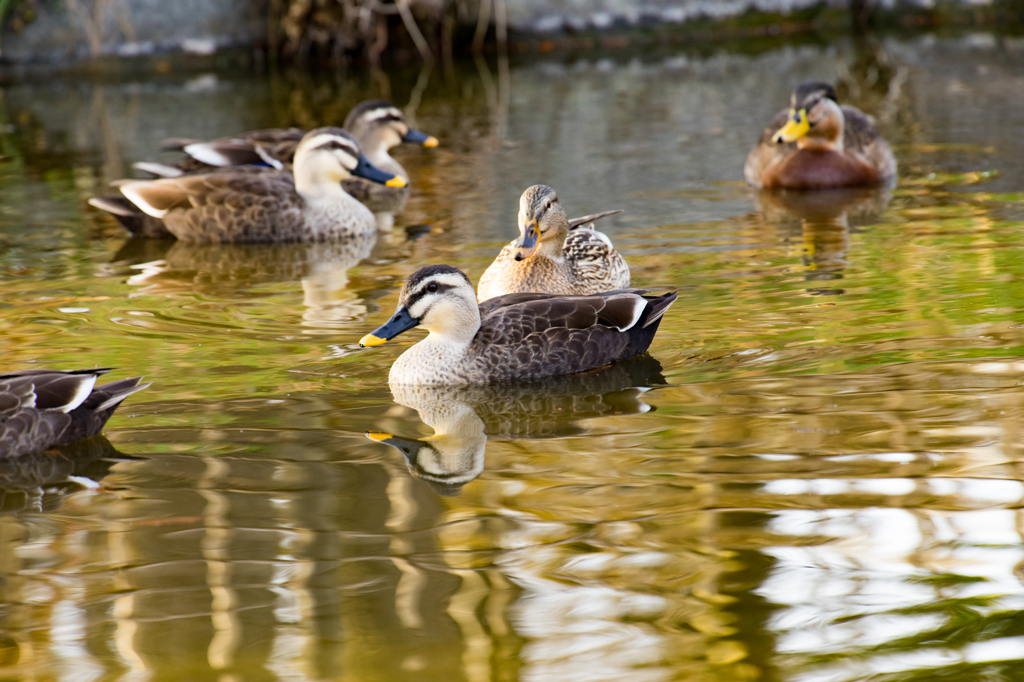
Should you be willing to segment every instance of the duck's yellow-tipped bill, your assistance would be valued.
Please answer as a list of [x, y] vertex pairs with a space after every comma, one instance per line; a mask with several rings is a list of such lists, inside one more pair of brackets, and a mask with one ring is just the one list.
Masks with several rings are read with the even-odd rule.
[[382, 442], [389, 439], [395, 437], [391, 434], [381, 432], [369, 431], [365, 433], [366, 437], [377, 442]]
[[378, 337], [371, 333], [366, 335], [360, 339], [359, 345], [362, 347], [372, 347], [382, 345], [386, 343], [387, 339]]
[[785, 143], [795, 141], [806, 135], [810, 129], [810, 125], [807, 116], [806, 108], [798, 111], [791, 110], [789, 119], [785, 125], [774, 134], [773, 138], [776, 143]]
[[436, 137], [431, 135], [427, 137], [427, 138], [422, 144], [424, 147], [431, 148], [437, 147], [439, 145], [439, 141]]
[[395, 188], [399, 188], [406, 187], [408, 183], [403, 177], [396, 175], [385, 182], [386, 186]]
[[396, 336], [418, 325], [420, 321], [412, 317], [406, 309], [400, 304], [392, 318], [386, 323], [363, 337], [360, 341], [360, 346], [365, 347], [380, 346]]

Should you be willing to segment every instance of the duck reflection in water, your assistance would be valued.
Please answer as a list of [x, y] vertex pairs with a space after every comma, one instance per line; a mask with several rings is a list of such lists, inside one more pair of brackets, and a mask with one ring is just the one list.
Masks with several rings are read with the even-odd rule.
[[642, 355], [597, 371], [520, 383], [437, 387], [394, 384], [390, 386], [395, 402], [416, 411], [420, 420], [435, 431], [434, 435], [418, 440], [375, 431], [366, 433], [370, 439], [395, 447], [402, 453], [413, 475], [427, 482], [441, 495], [453, 496], [483, 472], [487, 439], [532, 439], [565, 437], [586, 433], [588, 428], [579, 424], [584, 420], [649, 412], [655, 408], [643, 400], [645, 392], [666, 385], [660, 362], [648, 355]]
[[24, 512], [52, 512], [59, 508], [61, 501], [66, 497], [85, 488], [95, 488], [117, 462], [135, 460], [120, 452], [103, 436], [96, 436], [63, 446], [14, 458], [0, 458], [0, 515], [16, 514]]
[[[850, 247], [849, 233], [857, 231], [859, 226], [876, 222], [891, 201], [890, 191], [874, 188], [844, 188], [811, 192], [761, 190], [755, 196], [755, 202], [765, 222], [780, 228], [786, 241], [799, 239], [804, 280], [811, 282], [824, 282], [842, 279], [844, 269], [850, 264], [847, 257]], [[816, 295], [836, 295], [844, 293], [842, 289], [828, 287], [809, 289], [808, 293]]]
[[303, 322], [310, 326], [364, 317], [368, 310], [359, 295], [349, 289], [348, 270], [369, 256], [376, 240], [376, 235], [368, 234], [325, 243], [260, 244], [195, 244], [164, 240], [130, 239], [113, 258], [115, 262], [126, 263], [139, 272], [128, 279], [128, 283], [141, 288], [140, 293], [169, 296], [198, 294], [218, 298], [234, 296], [258, 286], [281, 282], [300, 281], [303, 291]]

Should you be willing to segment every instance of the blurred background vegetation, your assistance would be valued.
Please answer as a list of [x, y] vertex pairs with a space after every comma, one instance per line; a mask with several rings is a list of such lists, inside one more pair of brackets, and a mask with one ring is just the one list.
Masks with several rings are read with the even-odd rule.
[[[109, 56], [137, 56], [178, 50], [208, 54], [227, 46], [257, 48], [271, 60], [309, 64], [368, 63], [447, 60], [455, 55], [496, 51], [534, 51], [732, 40], [748, 41], [801, 32], [832, 32], [849, 30], [986, 26], [1012, 32], [1024, 25], [1024, 0], [943, 0], [925, 3], [908, 0], [858, 0], [807, 2], [781, 0], [772, 4], [710, 0], [567, 3], [554, 0], [369, 0], [208, 0], [209, 6], [186, 2], [153, 5], [132, 0], [0, 0], [0, 62], [47, 61], [51, 63]], [[18, 56], [7, 49], [16, 38], [29, 46]], [[195, 7], [219, 7], [208, 13], [216, 18], [208, 22]], [[37, 36], [49, 32], [48, 48]], [[25, 37], [36, 33], [35, 43]]]

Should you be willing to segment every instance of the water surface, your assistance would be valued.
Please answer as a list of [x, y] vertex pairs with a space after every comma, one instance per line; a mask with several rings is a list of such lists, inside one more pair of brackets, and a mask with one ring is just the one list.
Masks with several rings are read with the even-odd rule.
[[[470, 62], [422, 73], [287, 75], [208, 73], [9, 85], [0, 91], [0, 348], [6, 368], [119, 366], [117, 377], [144, 373], [154, 386], [130, 399], [86, 451], [0, 469], [0, 680], [753, 680], [794, 682], [1015, 680], [1024, 677], [1024, 245], [1024, 138], [1024, 42], [985, 35], [784, 46], [758, 54], [575, 55], [507, 64]], [[475, 279], [514, 234], [519, 193], [537, 181], [553, 185], [571, 216], [622, 207], [602, 225], [631, 263], [635, 285], [674, 285], [681, 291], [647, 358], [599, 373], [518, 388], [391, 392], [385, 381], [390, 363], [417, 334], [376, 349], [358, 349], [358, 339], [391, 315], [402, 280], [426, 263], [455, 263]], [[437, 150], [401, 149], [416, 186], [406, 210], [378, 240], [325, 246], [209, 247], [126, 240], [118, 225], [84, 203], [170, 136], [211, 137], [264, 126], [335, 124], [361, 98], [390, 96], [443, 144]], [[876, 115], [901, 162], [897, 188], [811, 196], [758, 195], [741, 184], [745, 153], [795, 84], [809, 77], [836, 81], [844, 98]]]

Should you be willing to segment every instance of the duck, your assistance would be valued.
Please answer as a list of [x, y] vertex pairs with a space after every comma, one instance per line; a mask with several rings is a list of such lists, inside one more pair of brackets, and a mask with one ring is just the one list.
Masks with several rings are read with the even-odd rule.
[[897, 164], [894, 154], [870, 116], [849, 105], [840, 106], [835, 89], [827, 83], [813, 81], [801, 83], [792, 94], [790, 108], [779, 112], [771, 121], [746, 159], [744, 170], [745, 179], [751, 185], [767, 189], [781, 189], [810, 190], [827, 188], [890, 185], [896, 180]]
[[142, 377], [135, 377], [97, 386], [99, 377], [111, 371], [110, 367], [99, 369], [65, 370], [35, 369], [21, 370], [0, 374], [0, 459], [14, 458], [66, 445], [98, 435], [119, 404], [129, 396], [150, 386], [141, 382]]
[[442, 264], [424, 267], [414, 273], [402, 287], [397, 310], [390, 320], [360, 340], [360, 347], [379, 346], [410, 329], [422, 325], [430, 334], [403, 353], [391, 366], [388, 383], [432, 386], [480, 384], [527, 380], [594, 370], [648, 351], [663, 315], [678, 295], [674, 290], [656, 297], [643, 289], [625, 289], [584, 296], [571, 296], [540, 293], [509, 294], [478, 303], [470, 280], [459, 268]]
[[[187, 155], [174, 165], [145, 162], [135, 163], [134, 168], [162, 177], [178, 177], [219, 167], [250, 166], [283, 170], [292, 163], [297, 145], [308, 131], [297, 128], [277, 128], [245, 132], [231, 137], [212, 140], [173, 139], [165, 140], [162, 146], [166, 150], [182, 151]], [[389, 154], [390, 150], [404, 143], [421, 145], [430, 148], [439, 146], [438, 138], [410, 127], [402, 111], [388, 101], [379, 99], [361, 102], [350, 111], [342, 126], [356, 138], [370, 162], [378, 168], [409, 181], [409, 173]], [[409, 186], [391, 187], [356, 177], [343, 180], [345, 190], [365, 204], [375, 213], [400, 211], [409, 195]]]
[[550, 186], [539, 184], [528, 188], [521, 196], [518, 218], [520, 237], [506, 245], [479, 279], [477, 299], [481, 302], [506, 294], [533, 292], [566, 295], [588, 295], [630, 287], [630, 273], [628, 265], [607, 236], [593, 228], [592, 220], [619, 212], [610, 211], [570, 221], [555, 192]]
[[[374, 232], [377, 224], [372, 212], [343, 189], [340, 181], [355, 176], [393, 187], [406, 187], [406, 179], [378, 169], [363, 155], [359, 144], [352, 135], [340, 128], [324, 127], [306, 133], [296, 149], [293, 170], [265, 171], [241, 168], [187, 176], [144, 181], [127, 181], [119, 185], [120, 193], [143, 214], [158, 219], [172, 236], [180, 241], [201, 243], [318, 242], [341, 239]], [[145, 226], [149, 222], [137, 215], [138, 221], [114, 214], [130, 230], [133, 224]], [[108, 211], [107, 203], [101, 198], [89, 202], [96, 207]]]

